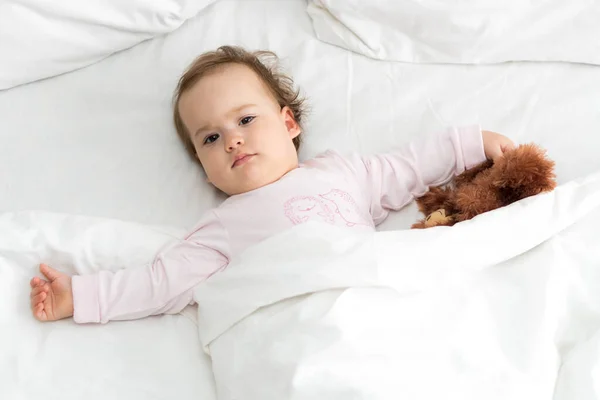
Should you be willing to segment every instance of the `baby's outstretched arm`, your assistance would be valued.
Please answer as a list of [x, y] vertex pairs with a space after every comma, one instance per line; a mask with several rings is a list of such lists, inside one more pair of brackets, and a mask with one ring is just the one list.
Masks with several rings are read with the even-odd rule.
[[31, 308], [34, 317], [40, 321], [53, 321], [73, 316], [73, 301], [71, 279], [69, 275], [57, 271], [45, 264], [40, 264], [40, 272], [44, 275], [47, 280], [35, 277], [30, 281], [31, 290], [30, 294]]
[[338, 158], [351, 174], [357, 178], [359, 183], [368, 194], [371, 214], [375, 223], [379, 224], [387, 217], [389, 210], [399, 210], [417, 197], [422, 196], [430, 187], [442, 185], [450, 181], [452, 177], [486, 160], [486, 158], [495, 159], [502, 156], [504, 152], [514, 147], [514, 143], [505, 136], [489, 131], [482, 131], [478, 125], [459, 127], [450, 127], [435, 134], [424, 135], [406, 144], [375, 155], [361, 156], [356, 153], [344, 158]]
[[72, 316], [76, 323], [104, 323], [114, 320], [128, 320], [166, 313], [177, 313], [193, 302], [194, 287], [228, 264], [227, 234], [215, 213], [209, 213], [187, 238], [170, 243], [158, 253], [154, 260], [148, 264], [124, 268], [113, 271], [107, 269], [91, 274], [70, 276], [55, 270], [44, 263], [39, 267], [46, 280], [35, 276], [31, 281], [31, 307], [34, 317], [41, 321], [53, 321]]

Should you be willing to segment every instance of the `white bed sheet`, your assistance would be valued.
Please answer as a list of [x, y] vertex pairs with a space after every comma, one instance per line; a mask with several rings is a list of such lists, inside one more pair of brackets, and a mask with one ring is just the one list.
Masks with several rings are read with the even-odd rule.
[[[185, 229], [191, 227], [206, 209], [219, 203], [220, 197], [202, 180], [202, 173], [186, 155], [172, 128], [170, 103], [172, 91], [181, 71], [198, 53], [225, 44], [240, 44], [252, 48], [266, 48], [276, 51], [308, 97], [311, 107], [301, 157], [308, 157], [328, 148], [374, 152], [448, 125], [478, 122], [485, 128], [502, 132], [521, 142], [535, 142], [548, 149], [550, 155], [557, 163], [558, 181], [562, 183], [600, 169], [600, 67], [562, 63], [509, 63], [490, 66], [446, 65], [418, 65], [375, 61], [316, 40], [304, 0], [276, 1], [222, 0], [207, 8], [176, 31], [138, 45], [78, 71], [0, 92], [0, 212], [36, 210], [109, 218]], [[0, 294], [0, 302], [23, 312], [2, 321], [1, 332], [8, 332], [15, 344], [0, 360], [0, 398], [27, 398], [47, 385], [47, 378], [34, 379], [46, 372], [63, 380], [56, 398], [81, 398], [79, 388], [94, 388], [96, 398], [132, 398], [135, 391], [156, 398], [172, 398], [172, 388], [185, 381], [189, 386], [176, 397], [210, 399], [210, 372], [205, 358], [185, 358], [188, 352], [198, 354], [198, 345], [191, 341], [196, 327], [184, 316], [171, 316], [83, 329], [67, 321], [58, 325], [38, 325], [27, 313], [28, 280], [36, 271], [35, 259], [29, 259], [17, 270], [0, 263], [0, 280], [17, 288]], [[142, 361], [124, 352], [147, 333], [158, 341], [161, 330], [169, 331], [174, 339], [190, 345], [172, 349], [171, 360], [182, 358], [181, 371], [189, 371], [180, 381], [163, 382], [159, 379], [169, 368], [158, 359]], [[85, 359], [95, 366], [93, 376], [84, 371], [84, 363], [68, 369], [74, 378], [70, 382], [54, 368], [78, 357], [52, 363], [51, 345], [65, 330], [84, 349], [95, 345], [105, 350], [106, 358]], [[381, 226], [381, 230], [408, 226], [417, 216], [413, 206], [393, 216]], [[128, 371], [137, 371], [140, 380], [129, 380]], [[70, 387], [77, 376], [89, 378]], [[154, 379], [163, 385], [143, 386]], [[117, 370], [123, 380], [111, 380]], [[15, 390], [28, 388], [27, 397]], [[38, 352], [24, 359], [26, 351]]]
[[146, 223], [190, 227], [208, 207], [218, 204], [219, 198], [203, 180], [200, 171], [184, 154], [172, 127], [170, 101], [177, 78], [188, 63], [201, 52], [228, 43], [276, 50], [310, 101], [312, 111], [309, 116], [303, 158], [328, 148], [369, 151], [380, 150], [449, 124], [480, 122], [485, 128], [502, 132], [519, 141], [534, 141], [547, 148], [557, 163], [558, 179], [562, 182], [600, 167], [600, 158], [595, 154], [600, 146], [600, 69], [595, 66], [560, 63], [512, 63], [489, 66], [418, 65], [375, 61], [320, 42], [315, 37], [303, 1], [267, 1], [221, 1], [211, 6], [170, 34], [141, 44], [81, 70], [0, 93], [0, 157], [3, 167], [0, 172], [0, 211], [38, 209], [124, 219]]

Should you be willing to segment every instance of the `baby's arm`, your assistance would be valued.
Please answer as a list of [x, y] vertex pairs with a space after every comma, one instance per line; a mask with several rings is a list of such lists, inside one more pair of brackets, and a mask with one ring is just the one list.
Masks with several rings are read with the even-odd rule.
[[[186, 306], [193, 303], [193, 293], [194, 287], [225, 266], [229, 259], [219, 250], [224, 242], [218, 238], [223, 234], [217, 229], [207, 229], [218, 224], [212, 223], [204, 226], [201, 234], [196, 233], [186, 240], [179, 241], [160, 253], [151, 264], [117, 271], [101, 271], [95, 274], [68, 276], [47, 267], [40, 269], [49, 281], [35, 278], [31, 281], [32, 290], [31, 294], [32, 310], [36, 318], [42, 321], [50, 321], [73, 316], [76, 323], [105, 323], [111, 320], [126, 320], [166, 313], [177, 313]], [[212, 240], [197, 241], [212, 236]]]
[[227, 261], [223, 255], [216, 251], [188, 241], [182, 241], [169, 250], [157, 256], [152, 264], [133, 268], [122, 269], [116, 272], [102, 271], [96, 274], [73, 276], [74, 321], [78, 323], [105, 323], [111, 320], [127, 320], [136, 319], [152, 315], [177, 313], [193, 302], [193, 289], [197, 285], [225, 266]]
[[359, 179], [359, 184], [368, 190], [371, 214], [375, 223], [381, 223], [387, 216], [389, 210], [398, 210], [411, 202], [414, 198], [422, 195], [432, 186], [438, 186], [446, 183], [454, 176], [486, 160], [486, 157], [494, 158], [513, 143], [504, 136], [481, 130], [479, 126], [466, 126], [464, 127], [450, 127], [443, 131], [421, 137], [412, 142], [384, 153], [368, 156], [354, 155], [344, 160], [349, 169]]

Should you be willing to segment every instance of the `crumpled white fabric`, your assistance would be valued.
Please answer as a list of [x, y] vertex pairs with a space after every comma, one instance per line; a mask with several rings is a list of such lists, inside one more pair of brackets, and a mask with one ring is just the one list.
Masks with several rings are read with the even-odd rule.
[[600, 323], [600, 238], [595, 231], [600, 221], [600, 172], [558, 187], [554, 192], [533, 197], [449, 228], [379, 232], [359, 234], [324, 224], [303, 224], [251, 248], [225, 270], [199, 286], [194, 295], [198, 303], [199, 335], [205, 350], [211, 354], [219, 399], [433, 399], [576, 399], [600, 397], [599, 375], [595, 375], [600, 353], [580, 349], [598, 346]]
[[600, 20], [600, 2], [585, 0], [527, 0], [456, 0], [436, 1], [386, 0], [374, 1], [352, 0], [309, 0], [307, 10], [311, 16], [316, 35], [320, 40], [376, 59], [418, 63], [449, 63], [472, 64], [495, 63], [511, 61], [559, 61], [600, 64], [600, 26], [596, 21]]
[[12, 400], [40, 398], [62, 400], [130, 399], [141, 398], [214, 399], [214, 385], [209, 358], [204, 355], [198, 341], [195, 312], [191, 306], [180, 315], [169, 315], [100, 325], [96, 324], [78, 325], [69, 319], [48, 323], [42, 323], [34, 319], [29, 307], [30, 279], [39, 275], [38, 264], [43, 261], [66, 273], [92, 273], [101, 269], [117, 270], [150, 262], [161, 248], [185, 233], [180, 229], [152, 226], [110, 219], [68, 214], [58, 214], [39, 211], [0, 214], [0, 399]]
[[119, 51], [129, 48], [145, 40], [172, 31], [216, 0], [97, 0], [89, 1], [67, 0], [50, 1], [40, 0], [3, 0], [0, 4], [0, 90], [69, 72], [92, 64]]

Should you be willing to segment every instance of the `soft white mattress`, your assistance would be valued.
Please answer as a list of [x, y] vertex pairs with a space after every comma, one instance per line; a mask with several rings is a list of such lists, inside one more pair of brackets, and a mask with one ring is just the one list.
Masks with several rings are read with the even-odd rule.
[[[200, 53], [226, 43], [274, 50], [309, 100], [311, 108], [301, 157], [309, 157], [330, 147], [342, 151], [359, 150], [365, 153], [379, 151], [448, 125], [480, 123], [484, 128], [504, 133], [518, 142], [535, 142], [548, 150], [549, 156], [555, 160], [559, 184], [600, 170], [600, 67], [593, 65], [556, 62], [512, 62], [489, 65], [414, 64], [372, 59], [318, 40], [303, 0], [240, 0], [215, 2], [171, 33], [151, 39], [76, 71], [0, 91], [0, 212], [4, 214], [0, 229], [4, 239], [20, 231], [20, 247], [0, 242], [0, 399], [61, 398], [142, 398], [213, 399], [214, 392], [209, 360], [197, 342], [194, 313], [98, 326], [76, 327], [70, 320], [54, 324], [37, 324], [28, 313], [28, 280], [35, 274], [38, 261], [62, 263], [73, 272], [119, 267], [104, 248], [102, 263], [88, 257], [86, 266], [71, 265], [74, 259], [66, 253], [84, 251], [95, 240], [113, 235], [115, 231], [97, 229], [112, 220], [131, 221], [126, 230], [141, 224], [166, 227], [178, 233], [192, 226], [205, 210], [219, 203], [220, 197], [203, 181], [202, 173], [185, 154], [171, 123], [171, 95], [181, 71]], [[380, 229], [405, 228], [418, 217], [413, 206], [386, 221]], [[67, 240], [91, 232], [90, 240], [61, 245]], [[145, 247], [138, 259], [147, 261], [157, 248]]]

